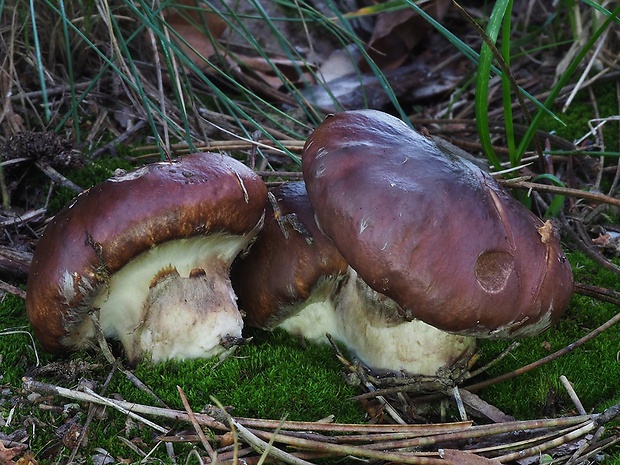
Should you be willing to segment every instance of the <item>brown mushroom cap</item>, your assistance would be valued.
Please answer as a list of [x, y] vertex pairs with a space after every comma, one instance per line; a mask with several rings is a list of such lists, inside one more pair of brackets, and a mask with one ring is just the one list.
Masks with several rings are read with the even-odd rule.
[[327, 118], [307, 140], [303, 154], [302, 166], [308, 192], [320, 227], [334, 242], [347, 261], [373, 289], [390, 297], [400, 304], [408, 318], [417, 318], [445, 331], [474, 336], [504, 338], [528, 336], [542, 332], [559, 319], [569, 304], [573, 289], [571, 269], [556, 238], [545, 230], [542, 221], [502, 189], [491, 176], [469, 162], [443, 153], [432, 140], [417, 133], [395, 117], [372, 109], [339, 113]]
[[[165, 162], [148, 165], [98, 184], [81, 195], [50, 222], [36, 248], [28, 281], [26, 303], [28, 316], [37, 337], [48, 351], [62, 353], [92, 344], [95, 336], [89, 312], [99, 310], [99, 317], [105, 336], [121, 339], [130, 360], [135, 360], [147, 349], [155, 360], [199, 356], [209, 350], [202, 342], [179, 341], [181, 337], [202, 339], [198, 332], [209, 326], [204, 320], [225, 325], [223, 337], [229, 329], [232, 337], [240, 336], [241, 324], [228, 277], [228, 269], [233, 259], [258, 231], [262, 222], [266, 192], [265, 184], [253, 171], [230, 157], [208, 153], [198, 153], [171, 163]], [[158, 298], [165, 294], [169, 300], [165, 304]], [[204, 304], [205, 295], [212, 300]]]
[[[348, 264], [330, 240], [317, 227], [314, 218], [314, 212], [308, 200], [305, 187], [302, 181], [284, 184], [272, 190], [273, 198], [278, 205], [279, 211], [275, 213], [271, 202], [267, 202], [265, 210], [265, 223], [263, 229], [254, 242], [250, 251], [237, 259], [233, 265], [231, 276], [233, 287], [238, 297], [238, 305], [246, 314], [245, 321], [250, 326], [268, 329], [273, 329], [284, 320], [299, 310], [298, 305], [308, 300], [312, 292], [330, 278], [335, 278], [345, 274]], [[325, 284], [331, 288], [336, 284]], [[295, 227], [302, 230], [296, 232]]]
[[233, 266], [231, 276], [234, 289], [239, 298], [239, 306], [246, 314], [245, 320], [250, 325], [270, 330], [279, 327], [291, 333], [313, 341], [327, 343], [326, 333], [343, 344], [369, 367], [376, 370], [402, 371], [429, 376], [436, 375], [438, 371], [449, 369], [457, 362], [466, 360], [475, 347], [475, 339], [446, 333], [418, 320], [405, 322], [395, 302], [371, 289], [346, 262], [334, 245], [318, 228], [314, 219], [314, 211], [310, 203], [303, 182], [283, 184], [271, 191], [276, 207], [275, 214], [270, 202], [266, 208], [265, 224], [248, 253], [238, 257]]

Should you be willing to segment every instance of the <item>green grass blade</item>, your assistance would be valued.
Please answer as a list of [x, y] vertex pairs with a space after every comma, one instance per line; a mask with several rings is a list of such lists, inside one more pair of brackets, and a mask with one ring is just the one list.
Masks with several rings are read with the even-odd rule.
[[[479, 60], [479, 54], [466, 44], [459, 38], [428, 14], [411, 0], [402, 0], [417, 12], [443, 36], [459, 51], [467, 58], [478, 66]], [[531, 102], [540, 110], [556, 120], [560, 124], [564, 124], [560, 119], [544, 105], [528, 92], [519, 86], [517, 86], [518, 91]], [[503, 71], [491, 64], [491, 71], [501, 77]]]
[[[516, 150], [515, 135], [513, 123], [512, 100], [512, 85], [508, 76], [504, 72], [502, 75], [502, 96], [507, 147], [509, 152], [510, 166], [513, 167], [518, 166], [521, 157], [517, 156]], [[513, 7], [513, 0], [509, 0], [507, 7], [508, 14], [505, 13], [502, 30], [502, 36], [501, 51], [504, 61], [508, 67], [510, 66], [511, 54], [511, 17], [510, 13]]]
[[[565, 199], [565, 195], [555, 195], [549, 205], [544, 215], [545, 218], [555, 218], [562, 212]], [[556, 186], [561, 187], [566, 187], [565, 183], [552, 174], [547, 173], [536, 176], [532, 181], [537, 182], [541, 180], [547, 180]]]
[[61, 19], [66, 51], [67, 63], [67, 71], [69, 80], [71, 107], [70, 112], [74, 127], [74, 135], [77, 143], [79, 144], [81, 140], [81, 132], [79, 127], [78, 102], [76, 96], [75, 82], [70, 39], [68, 23], [64, 0], [60, 0], [59, 3], [61, 14]]
[[619, 18], [617, 14], [614, 14], [598, 3], [595, 2], [591, 0], [582, 0], [583, 3], [595, 9], [599, 12], [608, 17], [612, 16], [611, 17], [611, 19], [618, 24], [620, 24], [620, 16]]
[[[494, 150], [490, 134], [488, 115], [488, 107], [489, 85], [493, 55], [492, 50], [486, 42], [481, 47], [476, 84], [475, 109], [477, 127], [482, 149], [486, 156], [497, 170], [501, 170], [501, 163]], [[510, 0], [499, 0], [495, 5], [487, 26], [486, 33], [489, 39], [492, 43], [496, 42], [505, 15], [511, 13], [507, 10], [511, 4]], [[507, 79], [503, 73], [501, 79]]]
[[49, 123], [51, 119], [51, 113], [47, 91], [44, 68], [37, 26], [37, 18], [35, 4], [35, 0], [30, 0], [29, 4], [30, 8], [30, 14], [32, 23], [34, 44], [38, 75], [42, 94], [44, 114], [45, 118], [44, 119], [46, 123]]
[[[577, 55], [569, 65], [564, 73], [553, 87], [544, 103], [545, 108], [552, 106], [561, 91], [569, 81], [572, 76], [589, 51], [594, 45], [599, 38], [612, 22], [616, 21], [617, 17], [620, 12], [620, 4], [612, 11], [598, 29], [597, 28]], [[540, 108], [535, 115], [517, 150], [518, 153], [525, 153], [525, 151], [533, 139], [544, 113]]]

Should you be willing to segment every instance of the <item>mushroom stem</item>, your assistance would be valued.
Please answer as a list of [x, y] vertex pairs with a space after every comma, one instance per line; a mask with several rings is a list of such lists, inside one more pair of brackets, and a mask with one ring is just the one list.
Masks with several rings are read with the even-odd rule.
[[460, 361], [468, 359], [473, 355], [476, 345], [476, 338], [451, 334], [433, 327], [419, 320], [404, 321], [397, 303], [373, 290], [349, 267], [345, 275], [326, 280], [316, 288], [308, 299], [290, 309], [291, 316], [279, 323], [278, 327], [292, 334], [300, 336], [318, 343], [328, 343], [327, 333], [336, 341], [344, 345], [350, 353], [376, 372], [380, 371], [397, 372], [428, 376], [442, 376]]
[[[99, 291], [91, 306], [100, 310], [100, 320], [105, 336], [120, 340], [125, 349], [128, 362], [135, 364], [142, 354], [149, 354], [153, 363], [169, 359], [200, 358], [210, 358], [224, 351], [219, 341], [226, 336], [241, 338], [242, 320], [237, 308], [235, 296], [230, 284], [228, 273], [231, 261], [248, 243], [253, 234], [242, 236], [201, 236], [169, 242], [146, 252], [137, 257], [111, 277]], [[70, 333], [64, 344], [81, 348], [89, 344], [94, 330], [90, 319], [84, 319], [79, 330]], [[161, 271], [153, 279], [153, 269]]]

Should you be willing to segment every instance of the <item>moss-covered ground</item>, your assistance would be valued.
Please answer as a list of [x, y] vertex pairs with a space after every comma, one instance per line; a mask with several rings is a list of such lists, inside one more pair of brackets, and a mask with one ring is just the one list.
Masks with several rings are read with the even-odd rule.
[[[281, 333], [273, 334], [256, 331], [252, 342], [221, 363], [214, 361], [171, 362], [156, 366], [144, 363], [135, 368], [135, 374], [172, 408], [183, 409], [176, 385], [182, 387], [192, 408], [199, 410], [215, 398], [224, 405], [231, 406], [235, 416], [299, 420], [318, 420], [331, 415], [337, 422], [363, 422], [366, 418], [360, 405], [350, 399], [358, 392], [344, 381], [343, 368], [336, 359], [332, 348], [306, 345]], [[41, 380], [73, 389], [82, 378], [94, 381], [100, 389], [111, 368], [102, 358], [93, 353], [78, 353], [62, 360], [45, 353], [36, 345], [42, 366], [59, 363], [53, 370], [43, 371], [36, 367], [35, 351], [29, 335], [23, 300], [6, 294], [0, 302], [0, 338], [0, 427], [8, 433], [22, 426], [29, 431], [36, 431], [29, 443], [40, 463], [58, 460], [69, 453], [54, 433], [73, 413], [67, 400], [28, 397], [21, 390], [21, 378], [29, 374]], [[485, 389], [479, 393], [483, 399], [519, 419], [537, 418], [575, 413], [575, 408], [560, 381], [561, 374], [569, 379], [588, 412], [600, 411], [620, 401], [620, 348], [619, 327], [612, 327], [590, 342], [557, 360], [528, 373]], [[490, 378], [522, 367], [572, 343], [603, 323], [618, 312], [618, 307], [576, 294], [568, 312], [558, 325], [538, 337], [526, 340], [482, 376]], [[90, 452], [96, 447], [105, 449], [114, 456], [132, 461], [140, 459], [121, 438], [129, 438], [145, 450], [155, 444], [155, 432], [112, 410], [103, 410], [92, 423], [88, 435]], [[612, 289], [617, 289], [617, 276], [577, 252], [570, 252], [569, 257], [577, 281]], [[88, 186], [111, 175], [116, 168], [131, 169], [131, 163], [120, 159], [107, 159], [67, 175], [79, 185]], [[118, 370], [105, 390], [106, 395], [155, 406], [153, 397], [137, 388]], [[509, 343], [500, 341], [480, 343], [480, 365], [494, 359]], [[69, 190], [60, 190], [56, 194], [49, 208], [57, 212], [74, 194]], [[178, 455], [186, 457], [191, 445], [178, 445], [174, 447]], [[169, 460], [161, 445], [153, 455], [163, 460]], [[86, 416], [86, 406], [77, 406], [81, 420]], [[188, 429], [188, 425], [177, 425], [178, 430]], [[620, 459], [612, 458], [608, 463], [620, 463]], [[12, 416], [12, 424], [5, 424]]]
[[[135, 368], [135, 374], [172, 408], [183, 409], [176, 385], [182, 387], [193, 409], [199, 410], [216, 398], [224, 405], [232, 407], [235, 416], [279, 419], [316, 420], [332, 415], [338, 422], [364, 422], [362, 407], [349, 399], [357, 392], [345, 382], [342, 367], [336, 359], [332, 348], [306, 345], [281, 333], [253, 332], [253, 341], [222, 362], [212, 361], [172, 362], [155, 366], [144, 363]], [[588, 412], [596, 412], [620, 401], [620, 345], [617, 327], [612, 327], [582, 347], [533, 371], [485, 389], [480, 394], [482, 398], [519, 419], [537, 418], [577, 413], [559, 379], [562, 374], [570, 381]], [[33, 375], [38, 379], [73, 389], [81, 377], [94, 381], [99, 389], [111, 368], [94, 353], [80, 353], [64, 360], [51, 371], [38, 371], [33, 347], [27, 334], [17, 333], [0, 336], [0, 381], [3, 391], [0, 407], [0, 417], [5, 422], [14, 407], [13, 422], [36, 423], [38, 429], [31, 442], [32, 450], [44, 460], [68, 453], [54, 434], [71, 413], [58, 407], [47, 409], [44, 405], [68, 405], [70, 400], [25, 399], [20, 391], [22, 375]], [[486, 376], [491, 377], [505, 373], [539, 359], [575, 341], [613, 316], [618, 310], [615, 306], [576, 294], [567, 314], [557, 326], [538, 337], [521, 341], [521, 345], [491, 369]], [[120, 437], [140, 438], [145, 444], [154, 444], [155, 432], [126, 418], [123, 414], [107, 409], [92, 422], [88, 437], [90, 445], [105, 449], [118, 457], [135, 457]], [[569, 257], [579, 281], [613, 288], [617, 280], [613, 274], [604, 270], [579, 253], [571, 253]], [[105, 394], [139, 403], [156, 405], [153, 398], [130, 382], [121, 372], [115, 372]], [[0, 306], [2, 329], [13, 328], [27, 330], [23, 300], [5, 295]], [[483, 342], [481, 364], [491, 360], [507, 346], [508, 342]], [[38, 349], [42, 365], [60, 361]], [[178, 454], [188, 453], [190, 445], [176, 447]], [[155, 456], [166, 457], [163, 447]], [[188, 425], [177, 425], [180, 430], [187, 429]]]

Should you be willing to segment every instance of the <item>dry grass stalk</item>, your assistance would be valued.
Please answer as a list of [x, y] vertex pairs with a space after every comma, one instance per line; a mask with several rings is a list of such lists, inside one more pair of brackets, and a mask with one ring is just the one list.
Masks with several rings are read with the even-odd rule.
[[[201, 428], [205, 427], [219, 431], [237, 431], [243, 441], [264, 453], [267, 449], [271, 455], [290, 464], [307, 465], [307, 461], [293, 455], [296, 449], [331, 456], [352, 456], [361, 458], [394, 461], [402, 463], [434, 465], [444, 463], [440, 457], [440, 451], [470, 444], [466, 449], [470, 453], [492, 458], [503, 463], [522, 457], [542, 453], [584, 437], [617, 417], [620, 411], [620, 404], [598, 415], [582, 415], [552, 419], [507, 422], [487, 425], [473, 425], [469, 422], [447, 423], [424, 425], [357, 425], [233, 418], [224, 409], [212, 409], [212, 416], [200, 413], [191, 414], [187, 404], [185, 412], [164, 408], [154, 407], [110, 399], [97, 395], [86, 388], [82, 391], [72, 390], [24, 378], [24, 388], [30, 391], [59, 396], [113, 407], [166, 434], [159, 440], [179, 442], [167, 430], [137, 413], [193, 423], [198, 435], [182, 440], [198, 440], [209, 450], [205, 444], [209, 444]], [[292, 453], [276, 448], [275, 443], [292, 448]], [[212, 458], [220, 452], [211, 450], [209, 454]], [[361, 434], [351, 436], [349, 432], [357, 432]]]

